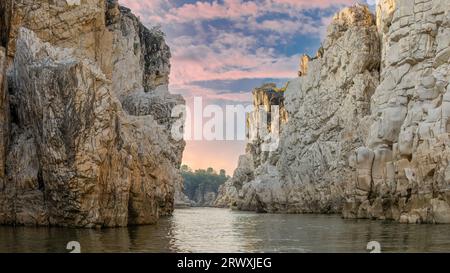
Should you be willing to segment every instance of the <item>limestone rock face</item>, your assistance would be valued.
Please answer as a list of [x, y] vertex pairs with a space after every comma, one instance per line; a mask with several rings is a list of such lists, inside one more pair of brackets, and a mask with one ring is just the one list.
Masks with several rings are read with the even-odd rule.
[[338, 13], [329, 27], [323, 47], [317, 57], [302, 61], [300, 77], [288, 83], [284, 96], [284, 103], [288, 118], [286, 123], [282, 125], [278, 150], [268, 153], [263, 153], [258, 150], [262, 142], [250, 143], [247, 152], [254, 162], [254, 179], [238, 190], [237, 204], [239, 208], [270, 212], [305, 213], [328, 213], [339, 212], [342, 206], [345, 181], [353, 180], [354, 170], [349, 157], [353, 150], [365, 143], [364, 117], [370, 113], [370, 98], [378, 84], [380, 51], [379, 40], [374, 17], [365, 6], [355, 6]]
[[[118, 6], [117, 1], [14, 1], [10, 31], [8, 37], [7, 63], [9, 91], [7, 115], [9, 128], [6, 148], [4, 179], [0, 176], [0, 224], [49, 225], [84, 227], [108, 227], [155, 223], [160, 216], [169, 214], [173, 211], [175, 187], [181, 180], [179, 169], [185, 141], [172, 139], [171, 130], [176, 119], [171, 117], [171, 110], [175, 105], [185, 103], [181, 97], [169, 94], [168, 82], [170, 50], [165, 43], [163, 35], [158, 29], [146, 29], [128, 9]], [[0, 126], [5, 111], [0, 107]], [[0, 140], [0, 153], [3, 146]]]
[[107, 60], [110, 50], [105, 50], [111, 42], [111, 35], [105, 30], [105, 0], [100, 0], [80, 1], [76, 2], [63, 0], [49, 1], [37, 0], [4, 0], [11, 3], [12, 10], [11, 14], [8, 47], [8, 55], [11, 62], [16, 52], [16, 41], [21, 27], [26, 27], [36, 33], [39, 38], [56, 46], [66, 48], [74, 48], [80, 56], [94, 59], [100, 63], [103, 60]]
[[7, 93], [6, 66], [7, 59], [6, 58], [6, 51], [4, 47], [0, 47], [0, 183], [4, 183], [3, 182], [5, 178], [6, 150], [7, 152], [9, 125], [9, 109]]
[[[125, 110], [133, 115], [142, 115], [155, 114], [158, 116], [170, 116], [167, 112], [158, 113], [149, 106], [158, 102], [157, 100], [171, 99], [171, 96], [161, 97], [168, 94], [167, 88], [170, 69], [170, 59], [171, 55], [170, 50], [165, 42], [163, 33], [157, 28], [148, 29], [140, 23], [139, 19], [127, 8], [118, 5], [117, 0], [107, 0], [106, 24], [112, 35], [112, 56], [113, 72], [120, 71], [120, 73], [113, 73], [113, 87], [116, 93], [124, 105]], [[174, 97], [180, 101], [183, 98], [171, 95]]]
[[309, 62], [311, 58], [307, 55], [302, 55], [300, 59], [299, 69], [298, 74], [299, 77], [303, 76], [307, 74], [308, 66]]
[[12, 14], [12, 5], [13, 1], [9, 0], [5, 0], [0, 2], [0, 46], [6, 48], [8, 43], [9, 30], [11, 21], [10, 18]]
[[[450, 133], [449, 129], [450, 105], [450, 8], [448, 1], [438, 0], [409, 1], [405, 0], [379, 0], [376, 18], [364, 7], [359, 5], [345, 9], [334, 18], [322, 47], [315, 58], [304, 57], [301, 63], [300, 77], [290, 82], [285, 93], [285, 106], [289, 119], [282, 129], [279, 150], [267, 161], [255, 161], [254, 179], [238, 189], [233, 200], [226, 203], [247, 203], [240, 208], [272, 212], [315, 213], [342, 213], [345, 218], [365, 218], [394, 220], [406, 223], [450, 223]], [[263, 153], [248, 153], [250, 157], [261, 158]], [[222, 192], [234, 192], [223, 188]]]
[[240, 157], [237, 169], [236, 169], [232, 178], [219, 188], [218, 196], [214, 206], [223, 207], [229, 206], [241, 210], [251, 210], [264, 211], [265, 204], [266, 200], [262, 200], [262, 194], [257, 193], [273, 186], [272, 182], [277, 183], [276, 175], [278, 174], [274, 165], [278, 161], [279, 153], [280, 139], [279, 139], [282, 127], [287, 121], [287, 114], [284, 102], [284, 89], [277, 88], [275, 84], [266, 84], [253, 90], [253, 101], [254, 111], [247, 117], [248, 131], [248, 142], [246, 148], [246, 154]]
[[347, 203], [343, 212], [345, 217], [358, 218], [390, 219], [411, 223], [450, 223], [449, 137], [450, 87], [448, 83], [450, 78], [450, 7], [447, 1], [430, 0], [410, 2], [401, 0], [393, 1], [383, 0], [378, 7], [378, 26], [382, 40], [382, 65], [379, 85], [373, 94], [368, 136], [364, 148], [357, 150], [357, 187], [347, 195]]
[[250, 154], [240, 156], [238, 166], [234, 172], [233, 176], [222, 185], [219, 188], [217, 197], [214, 206], [219, 207], [223, 207], [242, 208], [242, 202], [238, 198], [238, 191], [242, 190], [243, 186], [253, 181], [254, 179], [254, 164]]
[[[290, 82], [286, 91], [285, 102], [289, 118], [281, 136], [281, 154], [277, 166], [279, 181], [267, 194], [267, 211], [274, 211], [302, 213], [335, 213], [341, 211], [343, 186], [348, 181], [353, 179], [354, 171], [350, 157], [351, 152], [365, 141], [364, 118], [370, 112], [370, 98], [378, 84], [380, 47], [374, 17], [365, 6], [357, 6], [347, 8], [337, 14], [329, 27], [323, 46], [321, 57], [309, 61], [307, 74]], [[279, 196], [275, 200], [268, 196]]]

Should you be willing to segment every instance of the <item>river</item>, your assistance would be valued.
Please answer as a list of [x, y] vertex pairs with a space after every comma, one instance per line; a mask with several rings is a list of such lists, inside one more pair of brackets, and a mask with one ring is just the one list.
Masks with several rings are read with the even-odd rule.
[[0, 227], [0, 252], [69, 252], [66, 248], [68, 241], [79, 241], [82, 252], [271, 252], [365, 252], [369, 241], [379, 241], [382, 252], [450, 252], [450, 225], [409, 225], [390, 222], [363, 220], [344, 220], [335, 215], [278, 215], [231, 211], [226, 209], [206, 208], [177, 209], [173, 216], [161, 219], [156, 225], [111, 229], [93, 230], [54, 228]]

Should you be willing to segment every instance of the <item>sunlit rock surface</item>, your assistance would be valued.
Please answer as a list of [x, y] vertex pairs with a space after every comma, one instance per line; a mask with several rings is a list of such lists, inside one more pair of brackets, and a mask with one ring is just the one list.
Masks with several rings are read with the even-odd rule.
[[266, 188], [272, 188], [274, 184], [278, 181], [277, 176], [278, 174], [274, 165], [278, 161], [279, 153], [279, 137], [282, 128], [287, 121], [287, 114], [284, 102], [284, 88], [277, 88], [275, 84], [266, 84], [253, 90], [253, 101], [254, 111], [248, 115], [247, 121], [249, 129], [248, 134], [249, 140], [246, 146], [246, 154], [240, 157], [238, 166], [233, 175], [225, 184], [220, 187], [216, 201], [214, 206], [221, 207], [231, 206], [236, 209], [243, 210], [262, 210], [265, 202], [259, 192], [265, 191]]
[[[347, 218], [389, 219], [406, 223], [450, 223], [450, 141], [449, 137], [450, 97], [450, 6], [447, 1], [435, 0], [412, 1], [406, 0], [381, 0], [378, 5], [376, 18], [363, 6], [355, 6], [344, 10], [336, 15], [328, 30], [324, 44], [315, 58], [302, 57], [298, 78], [289, 83], [285, 95], [285, 104], [289, 119], [282, 131], [279, 159], [273, 158], [273, 164], [267, 165], [256, 162], [253, 168], [265, 170], [254, 173], [255, 178], [240, 188], [221, 190], [233, 199], [225, 202], [231, 204], [248, 203], [240, 208], [263, 211], [298, 213], [342, 213]], [[218, 200], [226, 200], [222, 195]]]
[[355, 6], [343, 10], [335, 16], [328, 30], [320, 56], [309, 61], [306, 75], [290, 82], [286, 91], [286, 107], [289, 119], [281, 137], [281, 156], [277, 164], [280, 183], [276, 187], [277, 195], [266, 193], [266, 196], [277, 196], [276, 200], [270, 197], [266, 210], [294, 213], [335, 213], [340, 211], [342, 206], [343, 187], [346, 182], [353, 179], [354, 173], [350, 155], [353, 150], [363, 144], [365, 139], [364, 118], [370, 112], [370, 98], [378, 84], [380, 50], [374, 17], [365, 6]]
[[449, 138], [450, 96], [450, 87], [448, 83], [450, 78], [450, 7], [448, 1], [431, 0], [417, 1], [385, 0], [379, 2], [377, 18], [382, 44], [381, 70], [380, 83], [371, 99], [371, 114], [369, 118], [369, 129], [364, 148], [360, 148], [355, 154], [357, 161], [357, 177], [351, 191], [347, 193], [347, 203], [343, 212], [345, 217], [358, 218], [390, 219], [410, 223], [450, 223], [450, 142]]
[[218, 195], [214, 204], [217, 207], [230, 207], [237, 208], [238, 204], [238, 193], [242, 188], [244, 184], [251, 182], [254, 178], [254, 165], [252, 159], [250, 155], [243, 155], [239, 157], [238, 166], [235, 170], [233, 176], [229, 179], [224, 184], [219, 187]]
[[[163, 33], [157, 29], [146, 29], [128, 9], [119, 6], [116, 1], [16, 1], [0, 11], [11, 14], [9, 35], [3, 41], [7, 48], [6, 58], [1, 58], [4, 51], [0, 49], [0, 66], [6, 63], [9, 90], [6, 111], [4, 100], [0, 100], [0, 127], [4, 122], [5, 112], [8, 126], [6, 141], [0, 140], [0, 151], [5, 150], [4, 157], [0, 156], [0, 224], [47, 225], [87, 227], [108, 227], [155, 223], [160, 216], [173, 212], [175, 187], [182, 180], [179, 171], [184, 142], [172, 139], [170, 131], [175, 119], [170, 116], [173, 106], [185, 103], [180, 96], [170, 94], [167, 87], [170, 68], [170, 51], [164, 40]], [[4, 98], [5, 89], [1, 88], [0, 98]], [[5, 77], [0, 77], [2, 88]]]
[[[271, 165], [256, 161], [253, 165], [255, 178], [250, 181], [228, 183], [228, 188], [221, 191], [228, 194], [230, 201], [222, 194], [218, 200], [225, 200], [229, 204], [247, 203], [237, 208], [273, 212], [302, 213], [341, 213], [348, 218], [390, 219], [408, 223], [450, 223], [449, 109], [450, 105], [449, 67], [450, 51], [450, 7], [447, 1], [433, 0], [414, 1], [402, 0], [381, 0], [375, 18], [366, 7], [359, 5], [345, 9], [336, 15], [328, 30], [324, 43], [315, 58], [302, 57], [299, 73], [300, 77], [290, 82], [285, 93], [285, 105], [288, 115], [288, 121], [282, 130], [280, 146], [277, 153], [270, 157]], [[246, 156], [251, 157], [256, 155], [249, 152]], [[241, 188], [233, 185], [248, 185]], [[257, 158], [263, 154], [256, 153]]]

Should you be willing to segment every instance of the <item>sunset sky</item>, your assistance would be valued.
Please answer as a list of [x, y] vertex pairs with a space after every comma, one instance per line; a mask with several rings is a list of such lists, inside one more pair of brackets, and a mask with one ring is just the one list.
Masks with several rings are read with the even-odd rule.
[[[188, 105], [192, 106], [193, 96], [202, 96], [204, 104], [213, 103], [223, 106], [229, 104], [247, 104], [251, 102], [251, 89], [267, 82], [275, 82], [281, 85], [297, 75], [299, 56], [304, 53], [314, 55], [318, 48], [333, 14], [343, 7], [359, 2], [373, 5], [376, 0], [258, 0], [254, 1], [236, 0], [119, 0], [120, 4], [131, 8], [149, 28], [158, 24], [166, 34], [166, 39], [172, 51], [170, 86], [170, 92], [184, 95]], [[245, 142], [239, 141], [204, 141], [188, 141], [184, 155], [183, 162], [194, 169], [212, 167], [226, 170], [228, 174], [232, 173], [237, 164], [238, 156], [244, 153]]]

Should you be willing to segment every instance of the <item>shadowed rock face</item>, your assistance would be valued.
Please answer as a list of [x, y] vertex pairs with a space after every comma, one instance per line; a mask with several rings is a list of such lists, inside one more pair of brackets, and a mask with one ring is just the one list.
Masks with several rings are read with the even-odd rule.
[[118, 6], [117, 1], [82, 1], [79, 5], [61, 1], [15, 1], [8, 41], [7, 58], [3, 58], [0, 50], [0, 66], [6, 62], [9, 86], [8, 111], [0, 110], [0, 126], [4, 116], [9, 117], [7, 142], [0, 141], [0, 151], [6, 146], [4, 160], [0, 159], [6, 173], [0, 176], [0, 224], [49, 225], [84, 227], [108, 227], [155, 223], [160, 216], [170, 214], [173, 210], [175, 186], [182, 182], [179, 170], [184, 143], [171, 138], [170, 130], [176, 119], [170, 117], [171, 110], [175, 105], [184, 103], [182, 97], [169, 94], [168, 83], [170, 51], [160, 30], [146, 29], [128, 9]]
[[0, 21], [0, 46], [6, 48], [8, 41], [8, 36], [10, 24], [10, 18], [12, 9], [11, 7], [12, 1], [8, 0], [7, 0], [0, 2], [0, 16], [1, 14]]
[[6, 155], [8, 142], [9, 124], [9, 109], [7, 93], [7, 81], [5, 71], [6, 73], [6, 63], [7, 61], [5, 48], [0, 47], [0, 183], [4, 183], [6, 173], [5, 171]]

